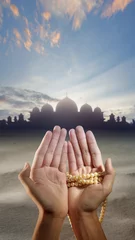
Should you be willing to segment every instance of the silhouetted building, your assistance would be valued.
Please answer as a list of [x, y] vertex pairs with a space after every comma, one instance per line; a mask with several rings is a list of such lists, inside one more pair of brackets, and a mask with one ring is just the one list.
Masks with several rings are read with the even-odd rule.
[[135, 119], [132, 119], [132, 125], [135, 126]]
[[7, 127], [7, 123], [5, 119], [4, 119], [0, 121], [0, 126], [3, 130], [4, 129]]
[[112, 113], [110, 116], [110, 118], [109, 122], [111, 123], [115, 123], [116, 122], [115, 117], [116, 116]]
[[120, 123], [120, 117], [118, 115], [117, 119], [117, 122]]
[[85, 104], [81, 106], [80, 111], [78, 111], [78, 108], [76, 103], [71, 99], [67, 97], [65, 97], [65, 98], [59, 101], [56, 107], [56, 108], [55, 112], [51, 105], [47, 103], [41, 108], [41, 110], [37, 107], [33, 108], [30, 114], [28, 121], [24, 120], [24, 115], [21, 113], [18, 117], [14, 117], [14, 122], [12, 122], [12, 119], [10, 115], [7, 120], [1, 120], [0, 123], [0, 127], [3, 128], [22, 129], [24, 128], [33, 129], [37, 128], [52, 129], [55, 125], [59, 125], [68, 129], [73, 128], [74, 128], [78, 125], [82, 125], [85, 129], [91, 129], [95, 128], [106, 129], [125, 129], [135, 125], [135, 121], [134, 119], [132, 124], [127, 123], [125, 118], [127, 117], [123, 116], [121, 121], [119, 115], [115, 120], [115, 115], [112, 113], [110, 116], [108, 121], [104, 121], [104, 116], [102, 110], [98, 107], [97, 106], [94, 110], [89, 104], [85, 103]]
[[19, 115], [19, 119], [18, 122], [20, 123], [24, 123], [24, 115], [22, 113]]
[[11, 116], [9, 116], [7, 122], [9, 125], [12, 123], [12, 119]]
[[67, 97], [58, 102], [55, 113], [51, 105], [47, 103], [41, 108], [41, 112], [38, 108], [34, 108], [30, 113], [30, 117], [29, 120], [32, 126], [36, 126], [38, 125], [43, 126], [47, 126], [47, 128], [51, 128], [56, 124], [61, 126], [62, 127], [70, 128], [74, 127], [79, 124], [80, 124], [86, 128], [90, 126], [95, 126], [99, 127], [103, 124], [104, 120], [103, 113], [99, 107], [95, 108], [93, 112], [91, 105], [85, 104], [81, 107], [80, 111], [79, 113], [78, 108], [75, 102], [71, 99]]
[[124, 115], [122, 118], [122, 123], [126, 123], [126, 117]]
[[14, 123], [17, 123], [17, 117], [15, 115], [14, 119]]

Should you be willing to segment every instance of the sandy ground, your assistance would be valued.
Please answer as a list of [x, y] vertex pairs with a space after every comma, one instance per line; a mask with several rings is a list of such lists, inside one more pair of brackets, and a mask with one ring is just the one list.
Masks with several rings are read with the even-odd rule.
[[[36, 223], [38, 212], [33, 202], [27, 196], [17, 177], [25, 162], [28, 161], [31, 165], [34, 153], [42, 138], [43, 134], [28, 134], [24, 133], [20, 136], [14, 135], [12, 134], [0, 136], [0, 240], [30, 240]], [[95, 133], [104, 161], [107, 157], [111, 157], [114, 166], [116, 170], [116, 176], [113, 191], [109, 197], [108, 200], [107, 210], [105, 216], [104, 221], [102, 225], [108, 240], [135, 240], [135, 133], [125, 134], [126, 133], [117, 134], [113, 133]], [[66, 218], [61, 234], [61, 240], [75, 239], [67, 219]]]

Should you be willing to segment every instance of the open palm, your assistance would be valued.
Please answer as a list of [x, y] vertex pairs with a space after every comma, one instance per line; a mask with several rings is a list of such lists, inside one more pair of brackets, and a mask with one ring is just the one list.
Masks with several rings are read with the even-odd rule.
[[54, 214], [62, 217], [66, 216], [68, 209], [67, 194], [68, 194], [66, 182], [66, 173], [65, 175], [66, 170], [67, 150], [67, 145], [65, 141], [66, 133], [66, 129], [60, 129], [60, 127], [56, 126], [53, 132], [48, 131], [42, 141], [40, 145], [35, 154], [33, 163], [31, 169], [29, 165], [27, 165], [25, 171], [22, 171], [19, 176], [20, 179], [28, 191], [28, 193], [37, 205], [39, 207], [43, 208], [45, 212]]
[[[92, 132], [88, 131], [86, 134], [81, 126], [77, 126], [76, 131], [74, 129], [70, 130], [70, 140], [68, 143], [68, 152], [69, 170], [72, 175], [85, 174], [86, 174], [97, 171], [104, 171], [104, 167], [101, 155], [101, 153], [97, 145], [96, 140]], [[111, 165], [111, 163], [109, 159], [108, 159], [105, 166], [106, 174], [104, 178], [102, 183], [94, 185], [90, 185], [82, 188], [74, 187], [69, 188], [69, 193], [68, 197], [69, 203], [69, 214], [77, 208], [81, 211], [86, 212], [88, 212], [96, 210], [100, 204], [104, 201], [107, 196], [111, 192], [112, 186], [114, 179], [114, 171]]]

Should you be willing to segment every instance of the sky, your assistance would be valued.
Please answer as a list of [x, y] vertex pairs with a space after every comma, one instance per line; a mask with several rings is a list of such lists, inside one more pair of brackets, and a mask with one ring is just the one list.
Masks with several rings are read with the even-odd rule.
[[134, 26], [135, 20], [135, 0], [28, 0], [19, 1], [15, 0], [0, 0], [0, 119], [8, 117], [8, 115], [14, 116], [22, 112], [27, 115], [34, 106], [40, 107], [47, 102], [51, 104], [55, 109], [57, 102], [67, 96], [76, 102], [79, 110], [83, 104], [88, 103], [93, 109], [98, 106], [103, 110], [106, 120], [112, 111], [116, 116], [126, 116], [128, 121], [135, 119], [135, 30]]

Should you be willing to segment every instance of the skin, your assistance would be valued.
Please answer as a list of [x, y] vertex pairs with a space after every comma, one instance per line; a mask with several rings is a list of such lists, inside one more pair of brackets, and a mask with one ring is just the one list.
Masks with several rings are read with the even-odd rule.
[[49, 131], [46, 133], [42, 141], [35, 154], [31, 168], [28, 162], [18, 176], [27, 193], [37, 206], [39, 210], [39, 215], [32, 239], [34, 240], [53, 239], [59, 239], [59, 237], [63, 222], [68, 213], [70, 217], [74, 231], [78, 240], [89, 239], [96, 240], [100, 238], [102, 240], [106, 239], [96, 214], [96, 210], [100, 204], [109, 194], [111, 192], [114, 179], [114, 169], [112, 168], [111, 161], [108, 159], [105, 166], [106, 175], [104, 178], [103, 183], [95, 186], [88, 186], [84, 188], [73, 187], [67, 190], [66, 179], [66, 162], [68, 157], [69, 170], [73, 175], [105, 170], [104, 167], [100, 151], [98, 147], [93, 133], [89, 130], [86, 134], [81, 126], [77, 126], [76, 130], [72, 129], [70, 131], [70, 140], [67, 145], [66, 139], [66, 129], [62, 129], [58, 126], [55, 126], [53, 132]]
[[68, 210], [68, 192], [66, 182], [66, 174], [67, 148], [67, 143], [65, 142], [66, 134], [66, 129], [62, 129], [58, 126], [56, 126], [53, 131], [54, 132], [49, 131], [46, 133], [40, 145], [35, 154], [31, 169], [29, 164], [26, 164], [24, 168], [19, 175], [19, 179], [25, 188], [27, 193], [37, 206], [39, 210], [39, 216], [36, 228], [33, 236], [33, 240], [52, 239], [59, 239], [59, 236], [63, 221], [67, 214]]
[[[103, 171], [105, 170], [106, 174], [104, 177], [103, 182], [97, 185], [90, 185], [86, 187], [82, 188], [73, 187], [69, 188], [68, 193], [68, 198], [69, 214], [75, 234], [76, 234], [77, 238], [82, 240], [85, 239], [100, 239], [106, 239], [104, 234], [99, 223], [96, 211], [99, 205], [105, 200], [107, 196], [111, 193], [115, 175], [115, 172], [113, 168], [111, 163], [111, 159], [107, 159], [105, 166], [105, 168], [104, 167], [101, 154], [95, 138], [92, 132], [88, 131], [86, 134], [81, 126], [77, 126], [76, 130], [71, 129], [69, 133], [70, 140], [68, 143], [68, 153], [69, 171], [72, 175], [85, 174], [97, 171]], [[90, 227], [90, 220], [93, 227]], [[78, 231], [83, 227], [82, 231]], [[97, 235], [93, 234], [97, 231]], [[94, 236], [91, 238], [92, 234]]]

